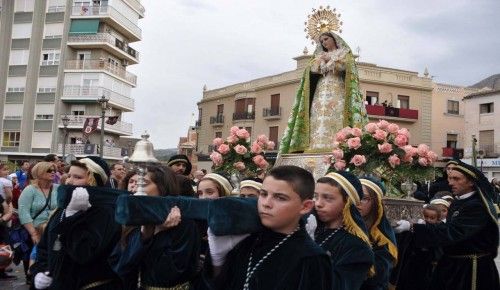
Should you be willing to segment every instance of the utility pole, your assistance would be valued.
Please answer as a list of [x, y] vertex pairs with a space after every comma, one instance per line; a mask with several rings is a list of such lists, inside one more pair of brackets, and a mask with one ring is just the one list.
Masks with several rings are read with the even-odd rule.
[[477, 140], [474, 134], [472, 136], [472, 165], [477, 168], [477, 152], [476, 150]]

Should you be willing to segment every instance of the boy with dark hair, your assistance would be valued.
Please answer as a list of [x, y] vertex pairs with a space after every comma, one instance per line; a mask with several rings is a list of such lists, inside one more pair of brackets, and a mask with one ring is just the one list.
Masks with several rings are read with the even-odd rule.
[[314, 205], [313, 196], [315, 183], [311, 174], [304, 169], [294, 166], [280, 166], [272, 169], [264, 180], [257, 204], [260, 220], [264, 227], [262, 231], [250, 235], [236, 236], [214, 236], [209, 229], [209, 238], [210, 258], [206, 265], [210, 265], [203, 274], [203, 282], [197, 289], [331, 289], [332, 285], [331, 276], [331, 266], [327, 255], [314, 242], [307, 233], [301, 220], [302, 216], [310, 212]]

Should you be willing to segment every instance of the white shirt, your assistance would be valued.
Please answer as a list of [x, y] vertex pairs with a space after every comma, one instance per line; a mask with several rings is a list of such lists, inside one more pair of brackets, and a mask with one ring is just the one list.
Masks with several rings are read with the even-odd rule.
[[5, 200], [5, 188], [12, 188], [13, 186], [12, 181], [4, 177], [0, 177], [0, 194]]
[[456, 199], [461, 200], [468, 198], [475, 194], [475, 191], [474, 191], [472, 192], [471, 192], [461, 195], [456, 196]]

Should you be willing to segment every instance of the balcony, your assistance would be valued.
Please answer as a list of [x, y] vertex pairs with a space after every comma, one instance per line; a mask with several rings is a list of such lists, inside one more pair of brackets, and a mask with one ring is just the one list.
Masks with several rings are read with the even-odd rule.
[[131, 42], [135, 41], [139, 41], [142, 37], [142, 32], [140, 28], [134, 23], [121, 13], [113, 7], [109, 5], [104, 6], [73, 6], [72, 11], [71, 18], [75, 19], [96, 18], [102, 18], [104, 22], [114, 27], [118, 31], [126, 36]]
[[139, 61], [139, 52], [129, 46], [115, 37], [108, 33], [99, 33], [95, 34], [85, 34], [69, 36], [68, 41], [68, 45], [76, 49], [83, 49], [98, 48], [103, 49], [113, 54], [118, 54], [122, 58], [126, 59], [130, 64], [137, 64]]
[[144, 18], [145, 10], [145, 9], [141, 3], [137, 0], [125, 0], [131, 7], [139, 13], [140, 18]]
[[199, 120], [195, 121], [195, 127], [197, 128], [201, 127], [202, 122], [200, 121], [202, 120]]
[[211, 116], [210, 119], [210, 124], [215, 127], [216, 126], [222, 126], [224, 123], [224, 116], [222, 115], [218, 115], [214, 116]]
[[[65, 149], [65, 154], [72, 154], [78, 157], [82, 157], [90, 155], [99, 155], [98, 144], [66, 144]], [[108, 159], [121, 160], [124, 156], [128, 155], [127, 149], [123, 148], [108, 146], [104, 146], [103, 155], [104, 159]], [[62, 155], [62, 144], [58, 144], [58, 154]]]
[[263, 111], [263, 118], [267, 120], [273, 120], [280, 119], [281, 117], [281, 107], [270, 107], [268, 108], [264, 108]]
[[[105, 124], [105, 132], [109, 132], [121, 135], [132, 135], [133, 131], [132, 130], [133, 124], [121, 121], [117, 121], [114, 125]], [[85, 122], [86, 118], [100, 118], [100, 116], [94, 115], [95, 116], [89, 115], [68, 115], [69, 120], [68, 127], [70, 129], [77, 129], [82, 130]], [[97, 129], [100, 130], [101, 128], [101, 121], [99, 121]], [[62, 120], [59, 124], [59, 128], [63, 128]]]
[[65, 68], [66, 71], [85, 71], [98, 72], [103, 71], [112, 75], [126, 82], [135, 87], [137, 83], [137, 76], [127, 71], [123, 67], [110, 64], [103, 59], [98, 60], [72, 60], [66, 61]]
[[242, 120], [255, 120], [255, 112], [235, 112], [237, 113], [233, 113], [233, 121]]
[[442, 150], [442, 156], [443, 158], [447, 158], [462, 159], [464, 156], [464, 149], [453, 148], [449, 147], [443, 147]]
[[384, 117], [381, 119], [390, 120], [404, 122], [415, 123], [418, 119], [418, 110], [401, 108], [389, 107], [382, 106], [378, 105], [366, 105], [365, 107], [370, 118], [375, 118]]
[[479, 147], [478, 152], [478, 158], [481, 154], [485, 158], [496, 158], [500, 156], [500, 150], [497, 149], [499, 148], [495, 148], [495, 145], [491, 144], [485, 145], [487, 144], [481, 144], [477, 147]]
[[91, 103], [96, 103], [99, 98], [104, 95], [110, 100], [108, 103], [110, 106], [118, 108], [124, 111], [130, 112], [134, 110], [134, 99], [117, 93], [105, 88], [100, 87], [86, 86], [65, 86], [62, 94], [61, 100], [68, 103], [80, 103], [84, 102]]

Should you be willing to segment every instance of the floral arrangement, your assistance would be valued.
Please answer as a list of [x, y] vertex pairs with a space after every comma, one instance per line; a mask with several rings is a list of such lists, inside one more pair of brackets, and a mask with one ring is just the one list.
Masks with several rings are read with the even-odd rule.
[[438, 158], [437, 154], [431, 150], [426, 144], [420, 144], [416, 147], [408, 144], [410, 133], [407, 128], [401, 128], [396, 124], [382, 120], [378, 122], [368, 123], [363, 129], [347, 127], [342, 129], [335, 135], [332, 155], [325, 156], [325, 163], [331, 164], [332, 169], [339, 171], [346, 170], [359, 174], [375, 174], [391, 185], [399, 185], [404, 181], [409, 179], [415, 181], [430, 180], [434, 172], [433, 164]]
[[230, 135], [224, 140], [221, 138], [216, 138], [212, 141], [215, 148], [210, 157], [213, 163], [213, 170], [216, 172], [222, 172], [227, 174], [236, 173], [240, 173], [246, 176], [256, 176], [258, 171], [267, 169], [269, 165], [263, 154], [267, 150], [273, 150], [275, 146], [274, 142], [269, 140], [266, 135], [259, 135], [256, 140], [252, 143], [249, 142], [250, 138], [250, 133], [245, 129], [241, 129], [234, 125], [230, 130]]

